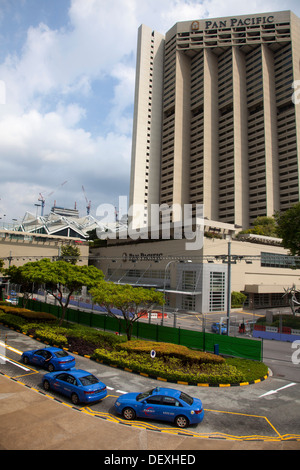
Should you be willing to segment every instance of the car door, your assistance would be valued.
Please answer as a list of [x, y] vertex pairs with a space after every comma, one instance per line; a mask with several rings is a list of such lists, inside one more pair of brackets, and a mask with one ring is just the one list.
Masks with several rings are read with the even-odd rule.
[[53, 386], [55, 390], [67, 396], [71, 396], [71, 394], [75, 391], [77, 383], [75, 378], [69, 374], [67, 373], [62, 373], [57, 376], [53, 383]]
[[46, 352], [43, 350], [38, 350], [33, 354], [32, 359], [32, 363], [36, 365], [43, 366], [44, 366], [46, 357]]
[[140, 416], [143, 417], [153, 419], [160, 419], [161, 411], [161, 404], [162, 396], [158, 395], [154, 395], [149, 397], [143, 401], [143, 405], [141, 408], [141, 412]]
[[174, 421], [175, 417], [179, 414], [180, 410], [178, 409], [183, 407], [182, 406], [179, 401], [175, 398], [173, 397], [165, 396], [162, 398], [161, 411], [161, 419], [169, 421]]

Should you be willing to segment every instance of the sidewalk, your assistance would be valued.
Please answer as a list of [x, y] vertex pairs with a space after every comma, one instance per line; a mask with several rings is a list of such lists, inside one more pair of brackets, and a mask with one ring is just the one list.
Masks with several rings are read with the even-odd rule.
[[210, 439], [173, 435], [171, 433], [150, 431], [131, 426], [110, 422], [75, 410], [48, 398], [5, 376], [0, 375], [0, 450], [90, 450], [117, 451], [127, 450], [174, 452], [186, 451], [215, 450], [300, 450], [300, 442], [292, 441], [288, 442], [236, 441]]

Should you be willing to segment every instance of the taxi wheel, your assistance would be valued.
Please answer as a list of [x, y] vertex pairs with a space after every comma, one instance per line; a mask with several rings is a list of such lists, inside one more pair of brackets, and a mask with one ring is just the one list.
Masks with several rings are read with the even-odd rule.
[[134, 419], [136, 415], [134, 410], [131, 408], [128, 407], [124, 409], [122, 413], [124, 419], [128, 420], [132, 420]]
[[43, 383], [43, 387], [45, 391], [49, 391], [50, 389], [50, 384], [46, 379]]
[[53, 372], [55, 370], [55, 366], [54, 368], [53, 364], [49, 363], [48, 367], [48, 371], [51, 372]]
[[188, 426], [189, 422], [187, 418], [185, 416], [181, 415], [175, 418], [175, 422], [176, 426], [180, 428], [184, 428]]
[[71, 400], [74, 405], [78, 405], [80, 401], [78, 395], [75, 393], [74, 392], [71, 396]]
[[29, 360], [27, 356], [24, 356], [23, 359], [23, 363], [25, 364], [29, 364]]

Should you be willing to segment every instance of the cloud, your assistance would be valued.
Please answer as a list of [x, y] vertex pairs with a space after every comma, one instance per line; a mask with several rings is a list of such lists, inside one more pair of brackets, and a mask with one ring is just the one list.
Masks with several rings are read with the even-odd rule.
[[[100, 203], [110, 203], [117, 200], [119, 194], [128, 194], [129, 187], [137, 31], [142, 22], [163, 34], [178, 21], [287, 9], [292, 9], [299, 15], [299, 3], [292, 0], [268, 0], [243, 3], [233, 0], [153, 0], [149, 2], [145, 0], [72, 0], [68, 3], [54, 0], [57, 6], [59, 18], [64, 18], [63, 22], [48, 24], [46, 15], [34, 11], [35, 22], [28, 25], [18, 9], [24, 4], [15, 2], [14, 13], [18, 20], [18, 29], [11, 32], [11, 37], [5, 38], [5, 44], [16, 44], [20, 41], [9, 40], [20, 36], [20, 29], [27, 31], [22, 47], [9, 50], [0, 66], [0, 153], [1, 157], [0, 214], [4, 213], [21, 218], [27, 209], [34, 211], [39, 192], [50, 194], [54, 189], [53, 198], [60, 199], [60, 205], [73, 207], [75, 201], [85, 211], [85, 200], [81, 189], [83, 184], [92, 203], [92, 213]], [[0, 4], [0, 20], [5, 25], [5, 16], [9, 2]], [[35, 1], [27, 0], [23, 8], [35, 5]], [[59, 189], [59, 185], [67, 180], [68, 184]], [[43, 2], [43, 8], [49, 8], [49, 2]]]
[[71, 105], [64, 109], [60, 108], [55, 112], [51, 112], [44, 115], [35, 110], [29, 112], [21, 116], [13, 116], [0, 122], [0, 133], [2, 137], [0, 147], [2, 154], [7, 157], [3, 159], [1, 170], [5, 183], [1, 185], [1, 194], [11, 185], [16, 182], [21, 183], [25, 180], [30, 187], [40, 187], [38, 192], [43, 190], [49, 192], [64, 180], [69, 180], [74, 188], [81, 188], [83, 182], [87, 188], [90, 183], [93, 187], [102, 185], [107, 181], [120, 178], [127, 181], [129, 176], [131, 139], [125, 136], [112, 133], [93, 139], [91, 134], [75, 126], [83, 111], [75, 105]]

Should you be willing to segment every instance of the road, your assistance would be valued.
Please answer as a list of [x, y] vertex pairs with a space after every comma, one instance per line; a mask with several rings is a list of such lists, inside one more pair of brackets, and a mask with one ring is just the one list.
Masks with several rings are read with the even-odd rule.
[[300, 383], [300, 345], [293, 345], [293, 343], [268, 340], [263, 340], [263, 361], [270, 369], [273, 377], [275, 377]]
[[[238, 441], [295, 442], [300, 445], [300, 383], [290, 377], [280, 377], [273, 375], [268, 379], [256, 384], [244, 386], [220, 388], [216, 387], [202, 387], [168, 384], [164, 384], [171, 387], [175, 387], [201, 399], [205, 410], [205, 416], [202, 423], [180, 431], [171, 424], [149, 420], [130, 422], [131, 426], [168, 433], [209, 439], [213, 438]], [[114, 368], [102, 365], [83, 357], [76, 356], [76, 364], [78, 368], [83, 368], [94, 374], [107, 384], [108, 390], [108, 396], [101, 402], [87, 406], [80, 406], [76, 408], [94, 417], [101, 418], [114, 423], [124, 423], [121, 417], [117, 416], [114, 411], [113, 404], [117, 397], [128, 392], [147, 390], [162, 385], [161, 382]], [[12, 377], [20, 383], [32, 388], [33, 392], [44, 393], [41, 383], [42, 376], [47, 372], [43, 370], [32, 366], [25, 366], [20, 361], [20, 356], [23, 351], [41, 347], [41, 343], [21, 334], [0, 325], [0, 372], [8, 377]], [[68, 406], [72, 405], [67, 398], [50, 393], [48, 400], [57, 399]]]

